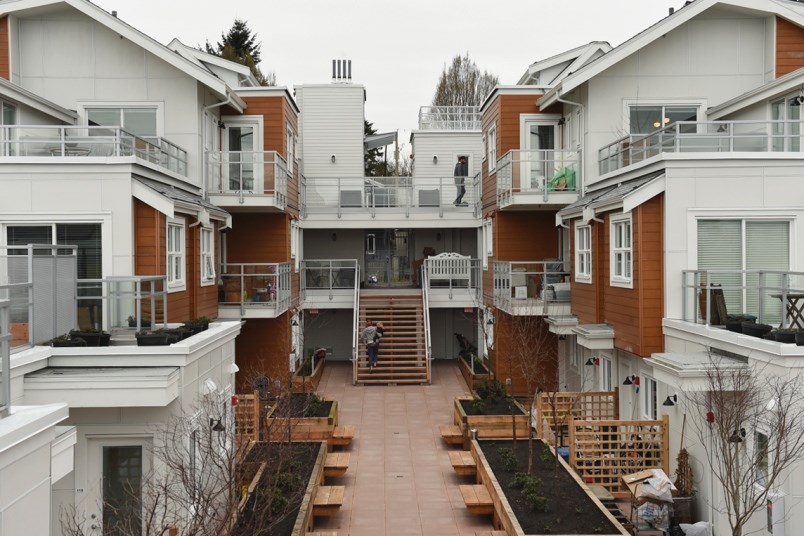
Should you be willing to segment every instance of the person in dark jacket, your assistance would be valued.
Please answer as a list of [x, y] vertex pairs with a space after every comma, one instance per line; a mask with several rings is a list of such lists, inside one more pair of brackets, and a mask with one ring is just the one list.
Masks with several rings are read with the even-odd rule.
[[468, 162], [466, 156], [459, 156], [459, 157], [454, 170], [454, 178], [457, 190], [457, 196], [454, 202], [454, 206], [467, 206], [463, 202], [463, 198], [466, 192], [465, 183], [466, 178], [468, 175]]

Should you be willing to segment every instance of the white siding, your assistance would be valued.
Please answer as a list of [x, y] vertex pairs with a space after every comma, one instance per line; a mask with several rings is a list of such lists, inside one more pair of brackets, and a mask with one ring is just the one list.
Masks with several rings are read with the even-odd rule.
[[[449, 178], [451, 184], [455, 166], [458, 155], [469, 155], [469, 178], [480, 172], [483, 153], [482, 135], [480, 131], [463, 132], [427, 131], [415, 131], [413, 136], [414, 172], [414, 183], [419, 179], [424, 179], [431, 183], [431, 179]], [[438, 162], [434, 162], [433, 156], [438, 156]]]

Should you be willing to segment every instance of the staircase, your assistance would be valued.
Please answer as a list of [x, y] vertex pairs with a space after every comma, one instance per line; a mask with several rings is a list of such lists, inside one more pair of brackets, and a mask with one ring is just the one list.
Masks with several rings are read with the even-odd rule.
[[[429, 364], [426, 358], [425, 315], [421, 290], [372, 289], [361, 291], [359, 302], [358, 329], [360, 333], [358, 341], [358, 358], [356, 366], [356, 382], [362, 384], [421, 384], [429, 382]], [[365, 342], [362, 337], [362, 331], [365, 327], [367, 320], [383, 323], [385, 332], [380, 343], [378, 365], [373, 369], [369, 369]]]

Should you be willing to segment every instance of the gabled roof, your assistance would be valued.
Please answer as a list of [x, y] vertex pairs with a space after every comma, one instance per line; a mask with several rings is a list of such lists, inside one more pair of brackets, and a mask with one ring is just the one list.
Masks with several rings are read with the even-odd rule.
[[74, 124], [79, 115], [76, 112], [65, 108], [8, 81], [0, 77], [0, 94], [10, 100], [39, 111], [67, 124]]
[[186, 59], [209, 71], [208, 65], [213, 65], [236, 73], [248, 81], [250, 86], [260, 86], [249, 67], [200, 50], [183, 44], [178, 38], [174, 38], [166, 47], [179, 54]]
[[0, 4], [0, 15], [21, 12], [32, 9], [63, 4], [71, 7], [115, 32], [203, 84], [224, 99], [234, 98], [231, 106], [242, 109], [243, 103], [222, 80], [203, 67], [189, 60], [164, 46], [145, 34], [97, 6], [85, 0], [2, 0]]
[[641, 32], [606, 54], [565, 78], [540, 99], [539, 106], [546, 107], [555, 102], [562, 95], [567, 94], [592, 78], [694, 18], [714, 6], [734, 7], [755, 11], [761, 11], [779, 16], [804, 28], [804, 4], [791, 0], [696, 0], [685, 5], [668, 16]]
[[663, 192], [665, 187], [664, 176], [664, 171], [657, 171], [641, 177], [610, 186], [588, 193], [582, 198], [560, 210], [556, 215], [557, 224], [561, 224], [566, 220], [581, 217], [585, 224], [599, 213], [619, 208], [625, 212], [629, 212], [639, 205]]
[[563, 69], [560, 75], [552, 80], [546, 81], [544, 85], [551, 85], [557, 82], [562, 75], [568, 75], [582, 67], [584, 64], [593, 59], [600, 54], [604, 54], [613, 49], [609, 43], [601, 41], [594, 41], [533, 63], [528, 68], [516, 84], [521, 85], [525, 85], [535, 74], [545, 70], [564, 63], [568, 63], [567, 67]]
[[796, 91], [804, 87], [804, 67], [789, 73], [713, 107], [707, 108], [707, 119], [711, 121], [715, 121], [759, 102], [764, 102], [779, 96]]

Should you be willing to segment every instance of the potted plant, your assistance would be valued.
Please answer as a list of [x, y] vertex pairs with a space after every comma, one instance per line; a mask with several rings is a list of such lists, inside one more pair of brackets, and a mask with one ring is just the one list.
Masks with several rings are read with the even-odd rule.
[[189, 327], [183, 325], [177, 328], [172, 328], [160, 330], [158, 331], [167, 333], [171, 338], [176, 339], [170, 342], [178, 342], [187, 338], [195, 334], [194, 330]]
[[748, 321], [744, 321], [742, 324], [742, 330], [743, 334], [744, 334], [761, 338], [773, 329], [773, 327], [767, 324], [756, 323]]
[[782, 343], [795, 343], [798, 330], [793, 328], [781, 328], [776, 330], [775, 331], [775, 341]]
[[795, 335], [795, 339], [796, 345], [800, 346], [804, 346], [804, 330], [799, 330]]
[[90, 328], [85, 330], [70, 330], [70, 337], [74, 339], [76, 338], [80, 338], [86, 341], [86, 345], [94, 347], [103, 346], [109, 346], [110, 342], [111, 334], [97, 329]]
[[[137, 319], [133, 316], [129, 316], [127, 319], [129, 329], [130, 328], [137, 328]], [[151, 328], [151, 321], [143, 318], [140, 322], [140, 328]]]
[[161, 331], [150, 331], [144, 330], [136, 333], [136, 337], [138, 346], [160, 346], [169, 344], [170, 336], [169, 334]]
[[199, 333], [208, 329], [209, 325], [211, 321], [208, 317], [202, 316], [189, 320], [184, 323], [183, 327], [187, 328], [193, 331], [193, 335]]
[[72, 338], [70, 334], [64, 334], [51, 339], [50, 342], [51, 346], [56, 347], [84, 347], [88, 345], [85, 340], [81, 338]]
[[738, 333], [742, 333], [742, 322], [756, 323], [756, 316], [752, 315], [742, 314], [728, 314], [725, 324], [727, 330], [732, 331]]

